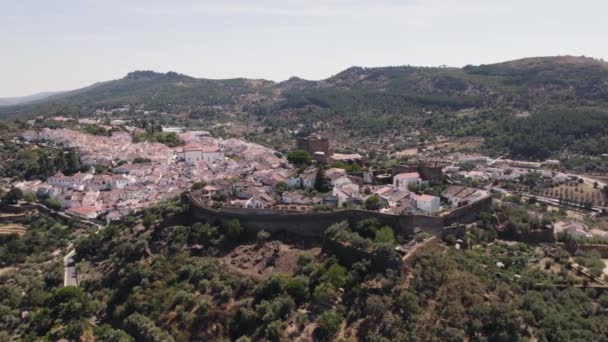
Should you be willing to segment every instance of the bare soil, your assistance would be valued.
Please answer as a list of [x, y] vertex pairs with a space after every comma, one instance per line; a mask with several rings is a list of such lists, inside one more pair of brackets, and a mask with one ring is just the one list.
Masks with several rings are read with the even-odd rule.
[[248, 276], [258, 280], [263, 280], [269, 277], [273, 273], [281, 273], [294, 274], [298, 268], [297, 262], [300, 254], [309, 254], [314, 260], [322, 250], [318, 247], [307, 249], [299, 249], [292, 245], [288, 245], [277, 241], [263, 243], [263, 245], [251, 244], [242, 245], [238, 246], [220, 260], [230, 271]]

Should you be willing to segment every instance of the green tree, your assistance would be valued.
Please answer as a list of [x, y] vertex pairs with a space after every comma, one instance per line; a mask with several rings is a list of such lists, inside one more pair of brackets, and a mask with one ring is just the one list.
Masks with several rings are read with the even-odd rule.
[[52, 315], [57, 318], [61, 319], [65, 321], [74, 320], [88, 317], [92, 313], [91, 308], [90, 301], [86, 296], [82, 289], [74, 286], [67, 286], [59, 288], [53, 292], [48, 301], [47, 305], [52, 311]]
[[378, 211], [381, 207], [380, 201], [380, 197], [376, 194], [374, 194], [370, 196], [365, 200], [365, 208], [368, 210]]
[[327, 311], [322, 314], [318, 320], [318, 327], [315, 332], [319, 339], [326, 341], [330, 341], [336, 334], [339, 330], [343, 319], [341, 315], [340, 315], [334, 311]]
[[256, 240], [258, 244], [262, 244], [267, 241], [270, 237], [271, 236], [270, 233], [269, 233], [264, 230], [260, 230], [256, 235]]
[[325, 178], [325, 174], [323, 166], [319, 166], [316, 173], [314, 187], [318, 192], [323, 193], [329, 191], [329, 186], [326, 179]]
[[238, 219], [233, 219], [229, 221], [228, 221], [225, 226], [225, 232], [227, 237], [234, 241], [238, 240], [242, 232], [242, 228]]
[[394, 234], [392, 227], [386, 226], [381, 228], [377, 231], [376, 232], [374, 241], [377, 243], [386, 243], [392, 245], [396, 244], [395, 243], [395, 239]]
[[152, 226], [156, 221], [158, 219], [156, 215], [152, 213], [147, 213], [143, 218], [142, 222], [144, 226], [144, 227], [148, 228], [152, 227]]
[[289, 153], [287, 157], [288, 161], [298, 166], [305, 165], [310, 165], [312, 162], [312, 158], [310, 154], [306, 151], [302, 150], [294, 150]]
[[19, 200], [23, 199], [24, 196], [22, 190], [16, 187], [12, 187], [9, 191], [9, 192], [4, 195], [3, 200], [4, 203], [13, 204], [17, 203]]
[[337, 294], [336, 288], [329, 283], [322, 283], [315, 287], [313, 294], [313, 302], [317, 307], [322, 308], [327, 308], [331, 307], [336, 298]]
[[191, 189], [191, 190], [195, 191], [203, 189], [207, 184], [203, 181], [199, 181], [192, 184]]

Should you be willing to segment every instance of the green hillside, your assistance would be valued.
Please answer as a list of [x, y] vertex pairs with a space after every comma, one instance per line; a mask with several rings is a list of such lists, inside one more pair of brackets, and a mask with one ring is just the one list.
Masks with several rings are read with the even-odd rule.
[[85, 116], [99, 108], [112, 108], [125, 105], [198, 119], [226, 114], [240, 113], [239, 119], [247, 121], [257, 120], [272, 128], [292, 128], [299, 123], [311, 128], [316, 121], [333, 122], [335, 130], [363, 136], [381, 135], [390, 130], [406, 136], [416, 129], [429, 134], [460, 137], [479, 136], [490, 142], [486, 147], [491, 151], [527, 158], [545, 158], [565, 151], [595, 155], [608, 153], [606, 138], [608, 93], [608, 63], [593, 58], [564, 56], [530, 58], [495, 64], [454, 68], [439, 68], [404, 66], [372, 68], [352, 67], [324, 80], [311, 81], [295, 78], [279, 83], [269, 81], [241, 79], [221, 80], [199, 79], [171, 72], [165, 74], [148, 71], [133, 72], [121, 79], [97, 84], [26, 105], [0, 108], [0, 117], [28, 117], [34, 115], [54, 115], [65, 114]]

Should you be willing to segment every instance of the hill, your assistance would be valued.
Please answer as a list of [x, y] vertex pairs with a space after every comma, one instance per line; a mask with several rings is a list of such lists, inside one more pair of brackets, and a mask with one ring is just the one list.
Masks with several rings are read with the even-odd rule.
[[[4, 274], [0, 278], [0, 303], [4, 311], [0, 323], [2, 340], [196, 341], [453, 341], [483, 340], [494, 341], [602, 341], [608, 332], [608, 294], [595, 289], [572, 266], [572, 262], [598, 262], [599, 256], [571, 254], [558, 248], [494, 241], [492, 227], [474, 228], [467, 239], [475, 248], [461, 249], [422, 235], [415, 236], [419, 246], [411, 260], [398, 269], [376, 269], [369, 260], [343, 258], [336, 247], [310, 249], [269, 235], [250, 240], [237, 222], [229, 226], [214, 226], [186, 220], [188, 207], [176, 200], [162, 203], [144, 213], [130, 215], [97, 232], [77, 220], [56, 219], [44, 214], [22, 221], [28, 227], [25, 235], [0, 235], [0, 265]], [[351, 227], [345, 221], [327, 229], [326, 238], [340, 241], [356, 236], [360, 247], [376, 245], [376, 252], [389, 257], [395, 253], [393, 233], [372, 220], [364, 220]], [[62, 286], [62, 257], [75, 239], [78, 286]], [[378, 242], [382, 230], [388, 238]]]
[[[272, 128], [292, 128], [299, 124], [312, 130], [321, 121], [328, 130], [362, 136], [375, 136], [391, 133], [403, 136], [416, 132], [424, 134], [465, 137], [481, 136], [492, 142], [487, 148], [497, 153], [507, 152], [524, 158], [542, 158], [569, 150], [594, 154], [608, 153], [608, 142], [601, 140], [607, 133], [608, 119], [605, 109], [608, 102], [608, 62], [586, 57], [560, 56], [528, 58], [500, 63], [459, 68], [402, 66], [369, 68], [352, 67], [324, 80], [310, 81], [295, 77], [280, 83], [263, 80], [236, 79], [222, 80], [199, 79], [173, 72], [163, 73], [140, 71], [130, 73], [122, 79], [99, 83], [85, 88], [52, 96], [36, 103], [0, 108], [0, 117], [24, 117], [37, 114], [67, 114], [84, 116], [99, 108], [109, 108], [127, 105], [198, 119], [239, 114], [239, 120], [260, 121]], [[530, 130], [525, 138], [519, 135], [518, 129]], [[548, 125], [552, 130], [538, 129], [539, 125]]]
[[55, 94], [57, 94], [60, 92], [42, 92], [26, 96], [20, 97], [4, 98], [0, 98], [0, 106], [10, 106], [29, 103], [47, 98]]
[[144, 105], [145, 107], [173, 112], [184, 110], [194, 111], [201, 107], [234, 103], [236, 97], [253, 92], [273, 82], [241, 79], [219, 80], [198, 79], [173, 72], [161, 73], [150, 71], [135, 71], [118, 80], [100, 82], [87, 87], [59, 94], [48, 98], [44, 102], [14, 106], [0, 110], [0, 117], [27, 116], [37, 114], [50, 114], [60, 112], [64, 114], [85, 114], [95, 109], [119, 107], [125, 105]]

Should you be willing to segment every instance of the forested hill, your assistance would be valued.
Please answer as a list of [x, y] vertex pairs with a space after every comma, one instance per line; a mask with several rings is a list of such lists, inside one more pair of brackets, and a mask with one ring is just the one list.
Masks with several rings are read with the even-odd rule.
[[128, 74], [121, 79], [97, 83], [87, 87], [59, 94], [37, 102], [25, 105], [1, 108], [0, 117], [12, 117], [58, 113], [73, 114], [85, 113], [93, 109], [119, 107], [125, 105], [142, 105], [146, 108], [157, 109], [170, 112], [184, 110], [191, 111], [203, 106], [229, 104], [234, 102], [239, 96], [263, 90], [268, 85], [273, 85], [273, 82], [242, 79], [218, 80], [198, 79], [173, 72], [161, 73], [150, 71], [136, 71]]
[[88, 87], [55, 95], [32, 104], [3, 108], [1, 113], [5, 116], [13, 114], [30, 114], [49, 110], [49, 106], [116, 106], [126, 104], [144, 105], [151, 108], [175, 105], [193, 108], [207, 105], [244, 104], [248, 94], [272, 101], [259, 101], [265, 104], [278, 104], [282, 108], [300, 107], [308, 105], [342, 111], [344, 115], [360, 111], [398, 112], [417, 107], [435, 107], [453, 109], [474, 107], [481, 108], [511, 107], [521, 109], [534, 109], [544, 106], [573, 105], [598, 106], [608, 102], [608, 63], [587, 57], [567, 57], [530, 58], [495, 64], [459, 68], [406, 66], [370, 68], [352, 67], [322, 81], [308, 81], [295, 77], [280, 83], [263, 80], [236, 79], [222, 80], [199, 79], [172, 72], [135, 71], [118, 80], [97, 83]]
[[[100, 83], [81, 89], [60, 94], [32, 104], [0, 108], [0, 117], [25, 117], [29, 115], [77, 114], [85, 115], [100, 107], [109, 108], [128, 104], [169, 113], [187, 114], [196, 119], [209, 115], [242, 113], [241, 118], [255, 117], [272, 126], [292, 127], [296, 124], [312, 124], [320, 121], [338, 123], [338, 128], [364, 135], [378, 135], [390, 130], [406, 134], [408, 128], [422, 129], [436, 134], [466, 136], [484, 136], [493, 139], [495, 147], [524, 157], [541, 158], [555, 151], [569, 148], [575, 143], [594, 153], [608, 153], [608, 144], [602, 141], [598, 144], [578, 143], [582, 139], [598, 140], [605, 136], [608, 123], [605, 111], [608, 106], [608, 62], [586, 57], [561, 56], [529, 58], [501, 63], [458, 68], [401, 66], [372, 68], [352, 67], [324, 80], [310, 81], [294, 77], [279, 83], [263, 80], [238, 79], [222, 80], [198, 79], [172, 72], [162, 74], [150, 71], [134, 71], [121, 79]], [[529, 144], [516, 132], [520, 125], [544, 136], [531, 136]], [[552, 126], [553, 132], [538, 128], [538, 124]], [[534, 146], [539, 140], [553, 142], [546, 146]], [[564, 120], [568, 123], [574, 122], [575, 126], [564, 126], [555, 120]], [[594, 128], [590, 133], [585, 130], [591, 124]]]

